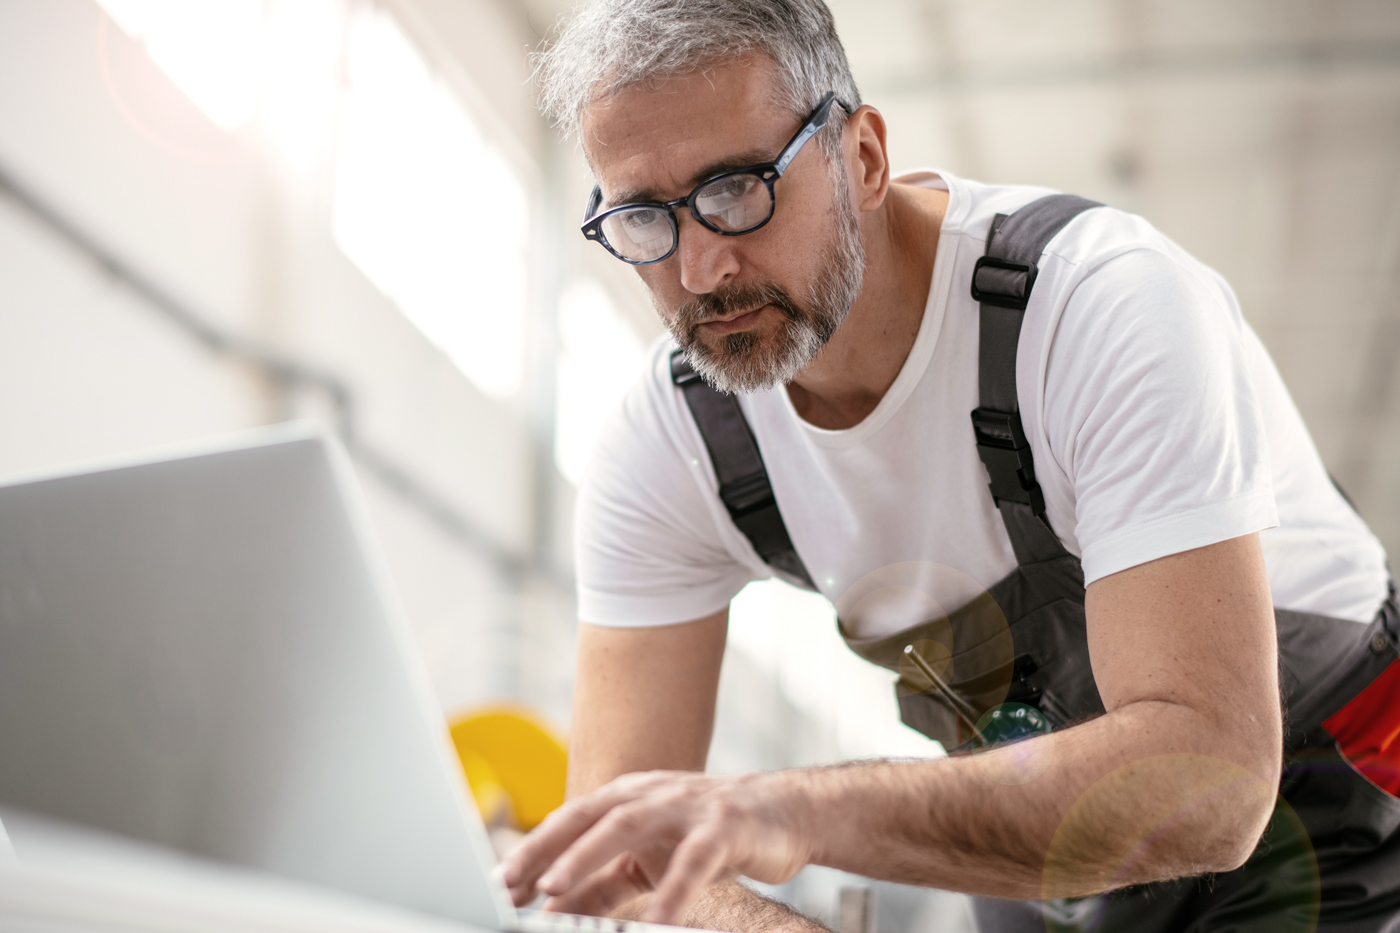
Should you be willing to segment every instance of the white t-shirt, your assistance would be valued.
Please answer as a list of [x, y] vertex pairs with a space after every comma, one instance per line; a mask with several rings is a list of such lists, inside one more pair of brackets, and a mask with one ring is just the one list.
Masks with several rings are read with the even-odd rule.
[[[1024, 320], [1017, 361], [1018, 397], [1050, 523], [1068, 550], [1081, 558], [1087, 583], [1147, 561], [1253, 532], [1261, 534], [1275, 606], [1370, 622], [1384, 598], [1387, 578], [1383, 548], [1337, 492], [1269, 356], [1244, 319], [1227, 283], [1139, 217], [1100, 207], [1078, 216], [1048, 245]], [[1051, 192], [1042, 188], [979, 184], [941, 172], [921, 172], [901, 180], [950, 191], [929, 296], [918, 336], [895, 382], [871, 414], [849, 430], [822, 430], [800, 419], [783, 387], [740, 397], [796, 550], [853, 635], [883, 636], [928, 617], [928, 603], [953, 611], [1014, 569], [1016, 562], [974, 444], [969, 412], [978, 405], [978, 308], [968, 291], [992, 219]], [[669, 340], [653, 347], [650, 367], [603, 430], [580, 489], [575, 519], [580, 619], [604, 626], [645, 626], [689, 621], [719, 611], [750, 580], [773, 576], [726, 514], [702, 438], [669, 374]], [[913, 597], [853, 608], [849, 595], [869, 592], [872, 579]]]

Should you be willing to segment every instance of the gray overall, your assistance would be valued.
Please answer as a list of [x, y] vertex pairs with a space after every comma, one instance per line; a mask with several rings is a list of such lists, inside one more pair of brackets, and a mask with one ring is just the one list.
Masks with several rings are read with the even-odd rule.
[[[1088, 655], [1083, 570], [1049, 526], [1019, 414], [1015, 375], [1022, 318], [1045, 246], [1075, 215], [1099, 205], [1072, 195], [1050, 195], [994, 221], [985, 254], [975, 267], [971, 292], [980, 305], [979, 372], [980, 407], [972, 413], [975, 441], [991, 480], [990, 487], [1019, 566], [962, 609], [884, 639], [843, 638], [860, 657], [901, 674], [896, 686], [902, 721], [953, 750], [969, 750], [1067, 726], [1104, 713]], [[973, 899], [982, 933], [1215, 931], [1400, 933], [1400, 802], [1361, 776], [1342, 757], [1321, 723], [1355, 697], [1396, 659], [1400, 619], [1393, 582], [1388, 599], [1371, 625], [1276, 609], [1285, 729], [1285, 757], [1279, 808], [1247, 865], [1229, 873], [1126, 888], [1093, 898], [1039, 902]], [[706, 443], [728, 513], [765, 562], [789, 579], [816, 589], [784, 526], [757, 445], [736, 399], [702, 383], [679, 352], [672, 359], [672, 375]], [[932, 645], [942, 656], [927, 657]]]

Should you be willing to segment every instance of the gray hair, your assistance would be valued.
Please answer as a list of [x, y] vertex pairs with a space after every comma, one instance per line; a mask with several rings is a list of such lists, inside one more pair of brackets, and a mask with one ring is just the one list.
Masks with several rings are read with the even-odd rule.
[[[738, 59], [759, 52], [775, 64], [780, 104], [802, 118], [831, 90], [852, 110], [862, 103], [831, 15], [822, 0], [599, 0], [577, 11], [554, 43], [535, 58], [542, 108], [568, 136], [577, 133], [583, 109], [626, 89]], [[835, 111], [818, 140], [830, 159], [838, 154], [843, 115]]]

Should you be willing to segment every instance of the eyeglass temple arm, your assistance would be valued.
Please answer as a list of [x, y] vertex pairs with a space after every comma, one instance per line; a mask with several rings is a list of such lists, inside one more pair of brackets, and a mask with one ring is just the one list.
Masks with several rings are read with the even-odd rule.
[[773, 164], [779, 178], [807, 141], [818, 132], [825, 127], [829, 119], [831, 103], [838, 102], [849, 112], [849, 107], [843, 102], [838, 101], [836, 92], [829, 92], [818, 104], [802, 127], [779, 155]]
[[601, 205], [602, 197], [600, 186], [595, 184], [589, 198], [584, 217], [585, 224], [594, 217]]

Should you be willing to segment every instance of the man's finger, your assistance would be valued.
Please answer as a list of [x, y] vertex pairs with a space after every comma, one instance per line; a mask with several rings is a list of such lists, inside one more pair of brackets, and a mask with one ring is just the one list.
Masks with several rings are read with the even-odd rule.
[[552, 896], [562, 894], [623, 852], [641, 848], [667, 837], [677, 837], [684, 827], [676, 813], [685, 811], [669, 795], [627, 802], [614, 807], [576, 840], [539, 879], [537, 886]]
[[672, 856], [665, 872], [642, 916], [643, 921], [667, 924], [679, 923], [687, 910], [707, 887], [719, 881], [727, 880], [737, 874], [728, 867], [729, 849], [720, 832], [712, 828], [699, 828], [679, 845]]
[[591, 794], [569, 801], [554, 811], [520, 843], [518, 847], [499, 864], [497, 871], [519, 906], [533, 899], [539, 878], [571, 844], [620, 802], [630, 799], [630, 789], [609, 786]]
[[651, 890], [651, 884], [639, 870], [630, 853], [624, 853], [562, 895], [549, 898], [544, 905], [545, 910], [601, 916], [607, 916]]

